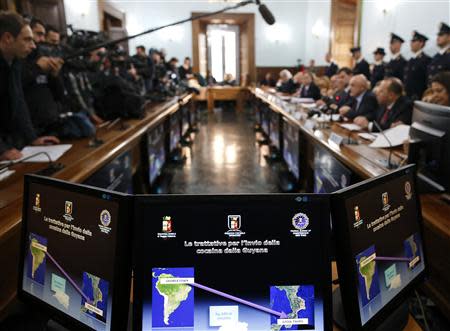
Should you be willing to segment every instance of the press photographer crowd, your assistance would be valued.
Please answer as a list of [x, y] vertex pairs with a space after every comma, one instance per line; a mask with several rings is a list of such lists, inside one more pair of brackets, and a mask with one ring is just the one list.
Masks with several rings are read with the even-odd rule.
[[188, 90], [193, 91], [207, 84], [206, 78], [193, 74], [189, 58], [184, 58], [184, 63], [180, 66], [177, 58], [168, 59], [164, 49], [159, 50], [152, 48], [147, 52], [145, 46], [137, 46], [135, 55], [129, 56], [127, 51], [118, 43], [106, 48], [102, 47], [75, 57], [80, 51], [104, 43], [108, 40], [104, 34], [90, 31], [69, 29], [68, 33], [64, 34], [40, 19], [33, 17], [23, 17], [11, 12], [0, 12], [0, 114], [0, 160], [15, 160], [22, 156], [20, 150], [27, 145], [41, 145], [58, 143], [60, 139], [72, 139], [95, 136], [96, 128], [107, 121], [123, 118], [137, 118], [142, 117], [146, 101], [162, 101], [167, 97], [181, 94]]

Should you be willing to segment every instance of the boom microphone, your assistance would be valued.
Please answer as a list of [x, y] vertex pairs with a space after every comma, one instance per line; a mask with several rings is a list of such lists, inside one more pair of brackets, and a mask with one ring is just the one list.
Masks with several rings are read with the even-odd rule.
[[259, 7], [259, 11], [261, 15], [267, 24], [272, 25], [275, 23], [275, 19], [273, 15], [270, 10], [269, 10], [265, 4], [261, 4], [259, 0], [256, 1], [256, 2]]

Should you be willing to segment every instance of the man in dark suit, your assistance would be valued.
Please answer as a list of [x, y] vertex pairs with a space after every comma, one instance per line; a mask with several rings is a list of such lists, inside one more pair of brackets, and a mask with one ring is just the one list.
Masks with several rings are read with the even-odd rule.
[[401, 37], [391, 32], [390, 51], [392, 55], [390, 62], [387, 63], [385, 70], [385, 77], [395, 77], [403, 81], [404, 75], [404, 68], [407, 62], [405, 58], [401, 54], [401, 48], [404, 41]]
[[416, 31], [413, 31], [413, 36], [410, 44], [413, 55], [407, 63], [404, 72], [404, 81], [406, 93], [412, 100], [420, 100], [427, 87], [427, 68], [431, 60], [429, 56], [424, 53], [423, 49], [428, 39], [426, 36]]
[[350, 105], [352, 99], [350, 95], [350, 88], [349, 84], [353, 74], [351, 69], [347, 67], [342, 67], [344, 68], [339, 69], [338, 74], [337, 90], [333, 97], [334, 101], [331, 107], [336, 110], [345, 105]]
[[371, 87], [374, 88], [379, 81], [380, 81], [384, 78], [385, 72], [385, 62], [383, 61], [385, 54], [385, 52], [384, 48], [378, 47], [374, 52], [374, 56], [375, 62], [372, 69], [371, 78]]
[[23, 156], [20, 149], [29, 144], [38, 145], [42, 145], [50, 143], [57, 143], [60, 141], [55, 137], [38, 137], [32, 125], [23, 93], [21, 75], [21, 60], [27, 57], [35, 47], [32, 31], [29, 25], [17, 14], [10, 12], [4, 12], [0, 11], [0, 122], [0, 160], [16, 160]]
[[409, 98], [403, 95], [404, 91], [402, 82], [398, 79], [394, 77], [388, 78], [381, 81], [376, 91], [376, 96], [379, 106], [376, 112], [368, 114], [365, 116], [355, 118], [354, 123], [359, 125], [364, 128], [368, 127], [370, 130], [377, 131], [377, 128], [370, 122], [376, 120], [382, 130], [385, 130], [401, 124], [411, 124], [413, 104]]
[[375, 95], [369, 90], [370, 86], [370, 83], [364, 75], [360, 74], [353, 77], [350, 81], [350, 95], [352, 98], [350, 105], [342, 106], [339, 110], [340, 115], [348, 119], [352, 120], [359, 116], [365, 116], [374, 113], [378, 107], [378, 104]]
[[296, 79], [300, 80], [300, 87], [294, 95], [294, 96], [302, 98], [310, 98], [315, 100], [316, 101], [320, 99], [321, 99], [321, 95], [319, 87], [314, 83], [312, 74], [308, 71], [308, 72], [301, 73], [299, 78], [298, 79], [296, 74], [295, 80]]
[[441, 49], [432, 59], [428, 67], [428, 82], [430, 82], [434, 75], [440, 72], [446, 71], [450, 71], [450, 28], [446, 23], [441, 23], [440, 26], [437, 38], [437, 46]]
[[350, 51], [355, 62], [353, 69], [353, 74], [356, 75], [363, 74], [369, 81], [370, 79], [370, 67], [368, 63], [363, 57], [361, 53], [361, 48], [359, 47], [354, 47], [350, 49]]
[[336, 74], [338, 74], [337, 73], [339, 69], [338, 65], [334, 62], [332, 58], [330, 52], [326, 53], [325, 60], [328, 65], [325, 70], [325, 76], [329, 77], [330, 78]]

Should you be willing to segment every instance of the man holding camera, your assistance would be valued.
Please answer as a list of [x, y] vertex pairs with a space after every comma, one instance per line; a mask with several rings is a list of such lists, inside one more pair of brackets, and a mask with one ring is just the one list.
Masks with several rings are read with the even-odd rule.
[[63, 63], [62, 59], [57, 57], [52, 56], [51, 50], [55, 47], [46, 44], [46, 29], [44, 23], [38, 19], [32, 18], [30, 25], [33, 35], [33, 39], [37, 47], [28, 55], [25, 61], [22, 78], [25, 97], [33, 124], [38, 134], [47, 134], [55, 131], [53, 128], [58, 121], [60, 110], [60, 103], [64, 97], [64, 87], [62, 79], [59, 74]]

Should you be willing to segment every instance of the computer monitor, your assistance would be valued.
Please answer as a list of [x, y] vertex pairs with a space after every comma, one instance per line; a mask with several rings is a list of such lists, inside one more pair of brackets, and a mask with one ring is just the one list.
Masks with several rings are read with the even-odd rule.
[[164, 122], [151, 129], [148, 133], [148, 147], [149, 169], [149, 184], [152, 185], [160, 174], [164, 165], [166, 160], [165, 147], [165, 137]]
[[411, 290], [425, 277], [426, 267], [423, 240], [421, 212], [419, 198], [416, 188], [415, 166], [410, 165], [380, 177], [370, 179], [337, 192], [332, 197], [332, 222], [337, 244], [336, 255], [342, 301], [348, 330], [373, 330], [386, 320], [407, 297]]
[[450, 107], [442, 106], [419, 101], [414, 102], [414, 108], [410, 133], [411, 141], [408, 158], [410, 163], [416, 163], [418, 167], [418, 174], [419, 184], [425, 188], [424, 191], [445, 191], [449, 192], [450, 188]]
[[276, 112], [272, 112], [270, 119], [270, 141], [272, 146], [278, 150], [280, 150], [280, 122], [281, 116], [280, 114]]
[[266, 105], [262, 108], [261, 115], [261, 127], [264, 133], [268, 138], [270, 134], [270, 117], [272, 110]]
[[182, 115], [182, 121], [181, 136], [184, 137], [188, 132], [190, 125], [190, 111], [188, 107], [187, 106], [183, 106], [181, 109]]
[[178, 111], [171, 115], [170, 116], [170, 125], [169, 152], [173, 152], [178, 146], [179, 142], [181, 138], [181, 130], [180, 115], [181, 113], [182, 112]]
[[126, 151], [114, 159], [103, 166], [82, 183], [86, 185], [117, 192], [132, 194], [133, 192], [132, 158], [131, 151]]
[[316, 146], [314, 152], [314, 193], [332, 193], [350, 185], [352, 180], [352, 171], [345, 166], [323, 147]]
[[330, 233], [329, 195], [284, 194], [276, 195], [144, 196], [136, 198], [136, 246], [134, 260], [134, 309], [136, 330], [223, 330], [331, 330], [331, 274], [328, 250]]
[[131, 254], [131, 223], [128, 219], [129, 201], [127, 196], [121, 194], [43, 177], [25, 175], [20, 264], [18, 288], [19, 298], [33, 309], [73, 330], [120, 331], [127, 328], [130, 287], [131, 266], [129, 262]]
[[282, 128], [283, 132], [283, 157], [288, 167], [289, 171], [293, 174], [297, 181], [299, 180], [300, 176], [300, 134], [299, 127], [291, 122], [283, 116]]

